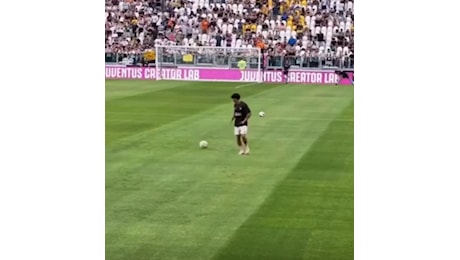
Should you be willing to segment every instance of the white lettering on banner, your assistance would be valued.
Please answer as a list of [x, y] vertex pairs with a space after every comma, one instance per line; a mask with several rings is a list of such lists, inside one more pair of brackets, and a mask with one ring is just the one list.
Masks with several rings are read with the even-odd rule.
[[121, 68], [111, 67], [107, 67], [106, 70], [106, 77], [109, 78], [120, 78], [137, 79], [141, 79], [142, 77], [142, 69], [140, 68]]
[[282, 75], [281, 71], [265, 71], [263, 75], [263, 81], [266, 82], [282, 82]]
[[302, 83], [322, 83], [322, 73], [318, 72], [292, 72], [290, 73], [289, 74], [289, 82]]
[[325, 84], [333, 84], [337, 83], [338, 79], [337, 75], [334, 73], [327, 73], [327, 76], [325, 78]]
[[240, 81], [257, 81], [258, 79], [258, 71], [241, 71], [241, 76]]
[[193, 69], [161, 69], [161, 71], [162, 79], [175, 80], [198, 80], [200, 79], [199, 74], [199, 70]]
[[199, 71], [197, 70], [189, 69], [191, 70], [185, 69], [184, 70], [184, 76], [186, 80], [199, 80]]
[[145, 71], [145, 79], [156, 79], [156, 69], [154, 68], [146, 68]]
[[172, 80], [181, 79], [181, 71], [177, 69], [161, 69], [161, 78], [164, 79]]

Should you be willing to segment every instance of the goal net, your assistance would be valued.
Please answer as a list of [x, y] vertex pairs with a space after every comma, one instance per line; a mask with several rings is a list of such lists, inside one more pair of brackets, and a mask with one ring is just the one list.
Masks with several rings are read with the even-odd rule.
[[157, 80], [188, 80], [211, 81], [262, 82], [262, 57], [260, 48], [242, 48], [198, 46], [194, 47], [186, 46], [169, 46], [161, 45], [155, 47], [155, 61]]

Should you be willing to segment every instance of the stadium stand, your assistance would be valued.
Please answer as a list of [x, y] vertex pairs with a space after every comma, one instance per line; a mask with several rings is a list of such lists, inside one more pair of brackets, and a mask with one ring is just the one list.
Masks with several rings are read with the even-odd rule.
[[106, 0], [105, 40], [106, 62], [125, 62], [132, 59], [136, 63], [154, 62], [155, 56], [154, 50], [156, 45], [203, 46], [260, 47], [268, 57], [268, 67], [281, 67], [283, 56], [295, 57], [294, 65], [306, 67], [334, 66], [344, 68], [353, 68], [354, 58], [354, 0], [188, 0]]

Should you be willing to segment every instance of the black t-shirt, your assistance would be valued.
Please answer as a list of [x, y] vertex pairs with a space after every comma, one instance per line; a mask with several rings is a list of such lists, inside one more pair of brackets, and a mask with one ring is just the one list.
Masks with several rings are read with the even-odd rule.
[[241, 126], [248, 125], [248, 123], [247, 121], [243, 123], [242, 122], [247, 116], [251, 111], [249, 107], [245, 102], [241, 101], [240, 103], [236, 104], [234, 104], [234, 119], [235, 117], [234, 125], [237, 126]]
[[289, 71], [290, 67], [290, 63], [289, 62], [285, 62], [284, 67], [283, 65], [284, 73], [287, 73]]

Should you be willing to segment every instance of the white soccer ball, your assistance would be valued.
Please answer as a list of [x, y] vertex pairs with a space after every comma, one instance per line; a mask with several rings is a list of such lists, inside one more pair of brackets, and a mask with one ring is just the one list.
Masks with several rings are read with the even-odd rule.
[[199, 147], [202, 148], [207, 148], [208, 146], [208, 142], [204, 140], [202, 140], [201, 142], [200, 140]]
[[265, 116], [265, 112], [261, 111], [260, 113], [259, 111], [259, 117], [264, 117]]

